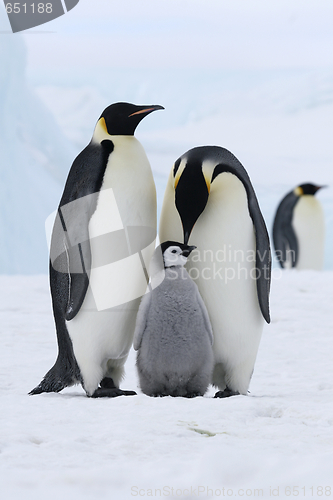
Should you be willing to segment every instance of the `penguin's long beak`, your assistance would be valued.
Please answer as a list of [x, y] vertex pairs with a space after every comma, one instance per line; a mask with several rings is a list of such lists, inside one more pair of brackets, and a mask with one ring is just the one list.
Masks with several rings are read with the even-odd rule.
[[197, 248], [196, 246], [188, 246], [188, 248], [183, 250], [181, 253], [181, 255], [186, 256], [184, 257], [188, 257], [193, 250]]
[[320, 185], [322, 186], [317, 186], [316, 188], [316, 192], [321, 189], [330, 187], [327, 185]]
[[191, 165], [186, 165], [175, 187], [175, 204], [181, 219], [184, 237], [184, 244], [188, 244], [189, 238], [193, 228], [197, 220], [205, 208], [208, 200], [210, 184], [205, 177], [202, 170], [202, 165], [191, 162]]
[[145, 116], [154, 111], [159, 110], [165, 109], [163, 106], [159, 105], [153, 105], [149, 106], [142, 106], [142, 109], [140, 109], [137, 111], [129, 115], [128, 117], [132, 117], [133, 116], [142, 114]]

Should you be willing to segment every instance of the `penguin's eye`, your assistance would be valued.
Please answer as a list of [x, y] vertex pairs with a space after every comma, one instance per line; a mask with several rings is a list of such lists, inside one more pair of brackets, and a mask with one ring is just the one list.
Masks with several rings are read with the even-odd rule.
[[177, 254], [177, 249], [176, 251], [175, 249], [170, 252], [175, 254], [176, 252]]

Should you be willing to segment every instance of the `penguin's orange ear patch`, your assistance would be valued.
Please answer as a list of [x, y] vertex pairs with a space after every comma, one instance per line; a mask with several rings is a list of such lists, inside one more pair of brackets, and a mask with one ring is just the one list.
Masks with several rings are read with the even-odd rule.
[[208, 179], [204, 174], [205, 181], [207, 186], [208, 194], [210, 193], [210, 179]]
[[176, 189], [181, 176], [185, 168], [186, 164], [185, 162], [181, 162], [180, 159], [175, 163], [173, 171], [174, 179], [174, 189]]
[[294, 194], [297, 196], [302, 196], [304, 193], [303, 189], [299, 186], [294, 189]]
[[99, 123], [102, 129], [108, 134], [108, 132], [106, 124], [104, 117], [101, 117], [99, 121]]

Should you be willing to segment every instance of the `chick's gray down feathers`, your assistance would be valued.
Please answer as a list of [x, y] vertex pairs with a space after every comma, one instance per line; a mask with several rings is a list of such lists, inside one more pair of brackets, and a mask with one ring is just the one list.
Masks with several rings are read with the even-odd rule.
[[166, 395], [192, 397], [204, 394], [210, 382], [213, 366], [213, 354], [212, 350], [213, 334], [207, 310], [196, 285], [192, 280], [183, 266], [177, 266], [165, 269], [165, 278], [159, 286], [143, 297], [138, 313], [134, 338], [134, 349], [138, 350], [137, 365], [141, 389], [144, 393], [150, 396], [162, 396]]

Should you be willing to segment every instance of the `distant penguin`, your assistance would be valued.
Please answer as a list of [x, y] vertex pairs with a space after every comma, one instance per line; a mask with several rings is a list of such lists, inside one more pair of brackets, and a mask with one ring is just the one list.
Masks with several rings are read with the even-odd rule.
[[59, 351], [57, 360], [41, 382], [30, 394], [60, 391], [66, 387], [80, 382], [89, 397], [110, 397], [136, 394], [132, 391], [123, 391], [118, 388], [124, 372], [123, 367], [133, 340], [136, 316], [141, 297], [145, 292], [148, 277], [144, 263], [148, 262], [154, 250], [156, 234], [156, 190], [149, 162], [142, 146], [134, 136], [135, 129], [141, 120], [153, 111], [165, 108], [159, 105], [139, 106], [122, 102], [111, 105], [105, 109], [97, 122], [91, 142], [75, 159], [69, 173], [57, 214], [53, 229], [50, 254], [50, 284]]
[[314, 196], [318, 190], [326, 186], [317, 186], [311, 183], [307, 183], [298, 186], [283, 198], [278, 207], [275, 215], [273, 227], [273, 239], [277, 260], [282, 268], [288, 268], [321, 270], [323, 268], [325, 235], [325, 227], [323, 211], [320, 203]]
[[269, 323], [269, 297], [271, 262], [269, 239], [265, 223], [260, 210], [256, 196], [247, 172], [234, 155], [224, 148], [216, 146], [205, 146], [192, 149], [180, 157], [175, 163], [170, 174], [164, 198], [160, 222], [159, 237], [161, 241], [172, 239], [178, 241], [183, 237], [186, 245], [191, 236], [200, 249], [192, 253], [186, 267], [191, 277], [197, 284], [201, 295], [206, 305], [212, 326], [214, 338], [214, 368], [212, 382], [219, 390], [214, 397], [226, 397], [237, 394], [247, 394], [263, 329], [263, 318]]
[[[137, 366], [141, 388], [144, 393], [150, 396], [175, 396], [192, 397], [204, 395], [210, 382], [213, 368], [213, 354], [212, 349], [213, 337], [207, 310], [195, 284], [191, 279], [183, 266], [194, 247], [171, 241], [167, 241], [157, 248], [153, 257], [155, 261], [162, 252], [164, 273], [162, 282], [149, 293], [143, 297], [138, 313], [134, 337], [134, 349], [138, 351], [137, 358]], [[153, 283], [156, 276], [156, 270], [151, 272]]]

